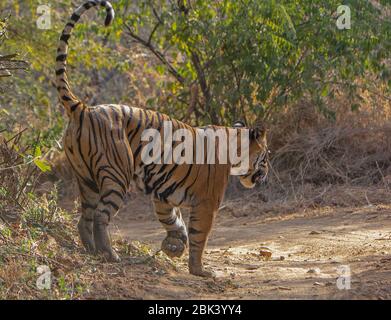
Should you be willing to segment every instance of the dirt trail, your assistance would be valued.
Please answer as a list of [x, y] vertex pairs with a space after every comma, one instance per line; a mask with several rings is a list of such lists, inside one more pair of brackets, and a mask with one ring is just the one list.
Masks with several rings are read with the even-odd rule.
[[[217, 275], [217, 279], [201, 279], [188, 274], [187, 269], [187, 256], [175, 261], [177, 270], [151, 279], [145, 278], [143, 289], [139, 292], [141, 298], [174, 299], [328, 299], [391, 299], [391, 206], [368, 206], [357, 208], [325, 208], [286, 214], [263, 214], [261, 206], [247, 217], [234, 217], [231, 210], [222, 210], [216, 220], [204, 259], [206, 266], [213, 269]], [[114, 218], [113, 232], [128, 239], [146, 242], [158, 251], [165, 233], [152, 213], [148, 199], [137, 197]], [[340, 266], [347, 266], [351, 272], [351, 290], [339, 290], [336, 281], [341, 274]], [[261, 247], [270, 248], [273, 254], [272, 259], [266, 260], [258, 254]], [[347, 284], [342, 278], [339, 282]]]

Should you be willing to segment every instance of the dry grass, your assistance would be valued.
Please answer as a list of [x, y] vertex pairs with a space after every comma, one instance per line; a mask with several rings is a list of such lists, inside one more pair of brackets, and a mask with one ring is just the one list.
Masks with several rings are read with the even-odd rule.
[[391, 152], [391, 142], [389, 138], [391, 131], [391, 124], [385, 124], [370, 128], [336, 125], [316, 130], [312, 128], [304, 133], [293, 133], [288, 142], [276, 151], [272, 163], [274, 168], [282, 174], [290, 176], [295, 182], [319, 184], [328, 183], [372, 184], [376, 184], [382, 181], [391, 173], [389, 159]]

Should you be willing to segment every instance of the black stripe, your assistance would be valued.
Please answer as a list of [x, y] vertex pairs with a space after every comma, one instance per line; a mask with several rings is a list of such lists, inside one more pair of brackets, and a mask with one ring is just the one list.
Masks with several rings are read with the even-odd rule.
[[86, 2], [88, 3], [83, 4], [83, 7], [87, 10], [96, 5], [97, 4], [90, 2]]
[[138, 155], [140, 152], [143, 146], [141, 143], [137, 148], [134, 154], [134, 160], [136, 160], [138, 156]]
[[189, 234], [194, 234], [194, 235], [198, 234], [202, 234], [203, 232], [190, 227], [188, 230]]
[[92, 191], [97, 194], [99, 194], [99, 190], [95, 182], [86, 177], [81, 175], [77, 170], [73, 164], [66, 151], [66, 156], [74, 172], [80, 180], [80, 182], [84, 183], [85, 187], [86, 186]]
[[101, 181], [100, 186], [102, 190], [104, 183], [105, 185], [105, 180], [108, 179], [114, 182], [120, 186], [122, 190], [126, 190], [126, 188], [122, 181], [118, 179], [115, 175], [107, 170], [102, 170], [109, 174], [112, 176], [104, 176]]
[[168, 165], [167, 164], [163, 164], [159, 171], [158, 170], [158, 174], [164, 173], [163, 172], [166, 168]]
[[56, 75], [60, 75], [64, 73], [65, 73], [66, 70], [63, 68], [56, 70]]
[[73, 113], [80, 104], [81, 106], [81, 102], [77, 102], [77, 103], [71, 106], [71, 110]]
[[[113, 158], [116, 165], [119, 170], [117, 170], [113, 164], [109, 161], [110, 167], [113, 170], [120, 176], [126, 180], [126, 184], [127, 183], [131, 181], [128, 181], [128, 178], [124, 172], [119, 169], [123, 167], [118, 163], [117, 159], [118, 157], [120, 160], [120, 156], [118, 152], [117, 148], [110, 148], [111, 154], [114, 156], [111, 158]], [[105, 114], [108, 119], [110, 119], [109, 115], [107, 113], [104, 109], [101, 109], [102, 113]], [[113, 136], [113, 132], [111, 130], [110, 132], [110, 136], [112, 141], [116, 141]], [[108, 138], [106, 132], [106, 127], [104, 127], [105, 131], [104, 137], [107, 139]], [[112, 145], [111, 141], [108, 141], [107, 145]], [[110, 160], [112, 160], [111, 159], [107, 159]]]
[[190, 222], [196, 223], [194, 222], [199, 222], [200, 220], [201, 219], [197, 216], [193, 214], [190, 215], [190, 220], [189, 218]]
[[71, 21], [72, 20], [76, 23], [80, 18], [80, 16], [78, 15], [79, 14], [73, 13], [71, 17]]
[[[158, 199], [159, 197], [159, 196], [157, 192], [159, 189], [161, 187], [170, 179], [174, 172], [178, 167], [178, 164], [175, 164], [171, 170], [160, 178], [158, 179], [160, 180], [156, 181], [152, 188], [155, 190], [155, 195]], [[164, 181], [161, 181], [162, 180]]]
[[91, 190], [95, 193], [98, 194], [99, 192], [99, 190], [95, 182], [87, 178], [84, 178], [80, 176], [78, 177], [83, 179], [82, 180], [85, 185]]
[[153, 170], [154, 170], [156, 166], [157, 165], [152, 163], [144, 167], [144, 176], [143, 180], [145, 185], [148, 185], [153, 176]]
[[109, 8], [105, 11], [107, 11], [107, 15], [104, 23], [106, 27], [107, 26], [110, 25], [113, 19], [112, 10], [113, 9]]
[[187, 179], [192, 171], [193, 165], [190, 165], [190, 166], [187, 173], [183, 179], [178, 183], [175, 182], [165, 190], [161, 193], [159, 195], [160, 199], [166, 200], [171, 194], [175, 193], [179, 186], [180, 188], [184, 182], [186, 182]]
[[111, 201], [107, 201], [101, 200], [101, 202], [105, 205], [109, 205], [115, 209], [117, 212], [119, 208], [119, 206], [117, 204]]
[[143, 121], [143, 110], [139, 109], [139, 117], [138, 121], [137, 126], [134, 133], [132, 129], [132, 134], [130, 138], [128, 135], [128, 138], [130, 146], [132, 146], [132, 142], [135, 137], [139, 131], [140, 128]]
[[175, 224], [175, 223], [177, 219], [177, 217], [175, 216], [170, 217], [165, 219], [159, 219], [159, 221], [163, 224], [167, 225], [171, 225]]
[[148, 114], [148, 112], [146, 111], [144, 112], [145, 116], [145, 129], [147, 129], [151, 128], [151, 125], [150, 120]]
[[101, 210], [102, 213], [105, 213], [110, 219], [110, 211], [106, 209]]
[[178, 186], [182, 186], [183, 183], [186, 182], [186, 181], [188, 178], [193, 168], [193, 165], [189, 165], [189, 167], [188, 171], [183, 179], [179, 182]]
[[175, 192], [177, 188], [178, 184], [175, 182], [171, 184], [171, 185], [158, 195], [159, 196], [159, 200], [167, 202], [167, 198]]
[[72, 98], [69, 97], [65, 95], [61, 97], [62, 100], [67, 101], [72, 101]]
[[[129, 112], [128, 119], [126, 124], [126, 128], [127, 130], [132, 120], [133, 116], [133, 109], [131, 108], [130, 107]], [[126, 111], [123, 111], [124, 115], [124, 119], [126, 115]]]
[[122, 199], [123, 198], [123, 194], [122, 194], [119, 192], [115, 190], [111, 190], [102, 195], [101, 199], [105, 199], [105, 198], [110, 196], [110, 195], [114, 194], [116, 195]]
[[161, 176], [155, 181], [151, 187], [148, 185], [146, 185], [146, 194], [148, 194], [152, 193], [153, 189], [154, 191], [156, 187], [161, 184], [164, 179], [166, 178], [167, 174], [166, 172], [165, 174]]
[[[105, 166], [100, 166], [97, 171], [96, 175], [97, 179], [100, 179], [100, 175], [101, 171], [107, 172], [107, 168], [108, 169], [111, 167], [107, 165], [103, 165]], [[103, 156], [103, 154], [100, 154], [96, 162], [95, 167], [97, 167], [97, 165], [102, 158]]]
[[179, 204], [182, 204], [186, 199], [189, 191], [198, 180], [198, 175], [199, 177], [200, 170], [198, 170], [197, 173], [197, 175], [191, 185], [188, 186], [185, 190], [184, 196], [182, 200], [181, 200]]
[[60, 40], [66, 42], [64, 43], [68, 44], [68, 41], [70, 37], [70, 34], [65, 34], [63, 33], [60, 38]]
[[66, 60], [67, 56], [67, 54], [60, 54], [62, 55], [58, 55], [56, 59], [56, 61], [59, 61], [64, 62]]
[[159, 195], [160, 198], [165, 200], [179, 188], [177, 187], [181, 187], [184, 182], [186, 182], [187, 179], [192, 171], [193, 165], [190, 165], [190, 166], [187, 173], [183, 179], [178, 183], [175, 182], [169, 187], [161, 193]]
[[81, 140], [83, 127], [85, 112], [83, 109], [80, 113], [79, 120], [78, 136], [77, 139], [78, 149], [79, 153], [84, 165], [88, 170], [90, 177], [94, 179], [95, 177], [91, 167], [89, 167], [83, 155], [82, 148]]
[[88, 203], [84, 202], [82, 202], [81, 206], [83, 210], [90, 209], [94, 210], [98, 207], [96, 205], [92, 205]]
[[190, 246], [193, 247], [200, 248], [203, 243], [202, 241], [197, 241], [190, 239], [189, 242]]
[[157, 130], [160, 132], [162, 128], [163, 122], [161, 114], [158, 112], [156, 113], [157, 117], [159, 126], [158, 126]]

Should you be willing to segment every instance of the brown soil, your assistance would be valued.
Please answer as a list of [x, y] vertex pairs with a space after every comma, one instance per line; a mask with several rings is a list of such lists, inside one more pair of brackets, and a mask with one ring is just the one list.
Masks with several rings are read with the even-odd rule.
[[[114, 272], [113, 281], [102, 287], [96, 286], [92, 297], [99, 298], [186, 299], [391, 299], [391, 205], [370, 205], [354, 207], [324, 207], [312, 209], [303, 209], [280, 213], [270, 212], [264, 213], [262, 201], [257, 202], [249, 206], [237, 201], [226, 204], [219, 214], [212, 232], [204, 259], [206, 266], [214, 270], [217, 277], [213, 279], [203, 279], [187, 274], [187, 255], [180, 259], [174, 261], [172, 267], [161, 269], [140, 263], [126, 263], [127, 257], [123, 257], [124, 262], [117, 265], [107, 265], [108, 272]], [[157, 252], [165, 233], [153, 214], [149, 199], [139, 195], [133, 195], [127, 206], [123, 208], [113, 222], [111, 231], [115, 238], [122, 237], [129, 240], [136, 240], [148, 244]], [[340, 275], [338, 270], [342, 265], [351, 269], [351, 290], [339, 290], [336, 284]], [[268, 260], [259, 253], [263, 246], [272, 250], [272, 257]], [[243, 213], [244, 206], [247, 212]]]

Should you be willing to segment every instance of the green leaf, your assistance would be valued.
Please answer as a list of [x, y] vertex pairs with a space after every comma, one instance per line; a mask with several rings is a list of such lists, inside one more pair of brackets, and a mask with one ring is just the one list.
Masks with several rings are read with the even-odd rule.
[[46, 172], [51, 171], [51, 168], [49, 164], [46, 160], [34, 159], [34, 163], [42, 172]]
[[161, 75], [163, 75], [165, 71], [165, 67], [162, 65], [157, 65], [156, 67], [156, 71]]
[[35, 149], [34, 153], [34, 157], [37, 158], [41, 157], [42, 153], [41, 154], [41, 150], [39, 146], [38, 145]]
[[323, 97], [326, 97], [327, 96], [329, 92], [329, 88], [327, 84], [323, 89], [321, 93], [322, 98]]

